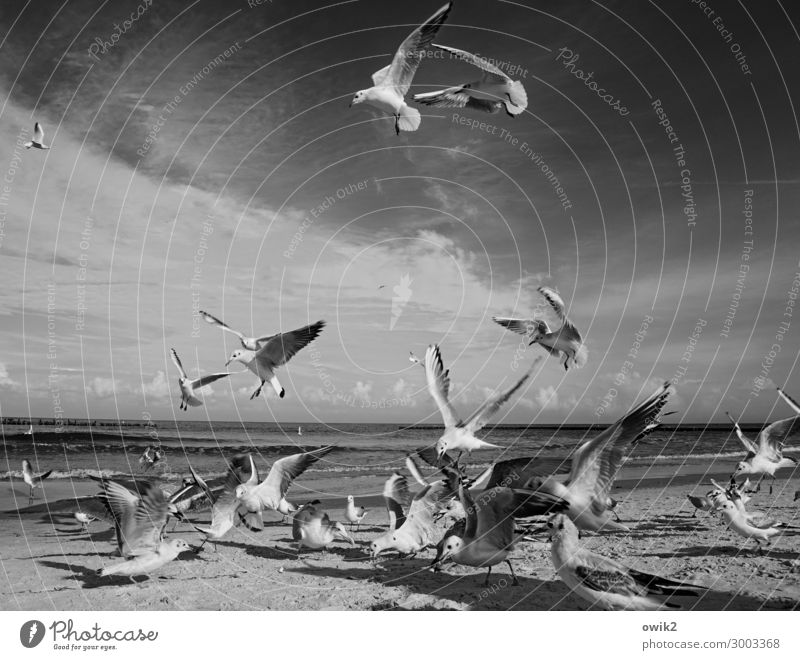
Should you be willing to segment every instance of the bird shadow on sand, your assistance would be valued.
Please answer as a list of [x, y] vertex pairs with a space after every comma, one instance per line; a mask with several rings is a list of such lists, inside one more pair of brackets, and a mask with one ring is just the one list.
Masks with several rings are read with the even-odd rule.
[[764, 550], [761, 556], [756, 547], [730, 546], [714, 545], [716, 546], [695, 546], [679, 548], [671, 551], [645, 553], [641, 556], [649, 556], [667, 559], [678, 558], [713, 556], [719, 557], [770, 558], [784, 560], [798, 559], [798, 552], [785, 551], [774, 547]]

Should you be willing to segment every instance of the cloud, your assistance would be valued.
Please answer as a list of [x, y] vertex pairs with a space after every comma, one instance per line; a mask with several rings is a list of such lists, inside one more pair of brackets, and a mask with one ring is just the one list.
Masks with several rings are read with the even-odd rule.
[[7, 367], [4, 363], [0, 363], [0, 387], [12, 389], [18, 389], [20, 385], [10, 377]]
[[103, 377], [94, 377], [85, 388], [88, 394], [90, 394], [100, 398], [105, 398], [122, 393], [122, 387], [120, 382], [116, 379]]
[[361, 381], [357, 381], [352, 391], [357, 401], [367, 402], [367, 403], [371, 401], [371, 394], [373, 387], [372, 382], [365, 383]]
[[164, 371], [159, 370], [149, 383], [145, 383], [141, 386], [141, 390], [144, 395], [159, 399], [168, 398], [170, 395], [170, 386], [168, 380]]

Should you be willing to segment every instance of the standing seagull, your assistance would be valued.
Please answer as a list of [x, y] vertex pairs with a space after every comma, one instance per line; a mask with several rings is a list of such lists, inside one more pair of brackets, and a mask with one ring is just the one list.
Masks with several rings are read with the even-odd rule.
[[368, 510], [363, 507], [357, 506], [355, 504], [354, 497], [351, 495], [347, 495], [347, 503], [345, 512], [345, 516], [351, 526], [356, 525], [357, 532], [364, 517], [368, 514]]
[[277, 460], [272, 466], [265, 480], [260, 483], [258, 474], [252, 454], [249, 455], [251, 470], [249, 479], [245, 482], [236, 487], [235, 494], [237, 499], [246, 510], [256, 516], [257, 524], [261, 521], [262, 513], [265, 509], [269, 510], [280, 511], [287, 503], [284, 498], [292, 483], [309, 468], [333, 450], [334, 446], [326, 446], [312, 451], [294, 454]]
[[[774, 422], [762, 430], [755, 443], [745, 436], [738, 424], [731, 418], [736, 430], [737, 435], [748, 452], [744, 460], [739, 462], [731, 478], [735, 479], [741, 475], [760, 477], [756, 488], [760, 487], [760, 480], [767, 476], [774, 480], [774, 475], [779, 468], [796, 466], [798, 461], [789, 457], [783, 457], [782, 449], [788, 436], [800, 432], [800, 416], [797, 416]], [[770, 483], [770, 495], [773, 489]]]
[[43, 142], [44, 136], [44, 132], [40, 125], [37, 121], [35, 124], [33, 137], [31, 141], [25, 143], [24, 145], [26, 149], [35, 148], [45, 150], [50, 149], [50, 146], [44, 145]]
[[100, 520], [100, 519], [92, 514], [84, 512], [80, 510], [75, 510], [73, 516], [84, 528], [88, 532], [89, 527], [92, 522]]
[[325, 321], [321, 320], [313, 324], [285, 333], [281, 333], [271, 336], [258, 350], [238, 349], [233, 352], [226, 366], [235, 361], [242, 363], [260, 379], [260, 384], [251, 396], [251, 400], [259, 396], [264, 385], [268, 380], [280, 398], [284, 398], [285, 392], [274, 373], [275, 369], [287, 363], [294, 355], [317, 337], [325, 326]]
[[224, 331], [230, 332], [238, 337], [243, 348], [247, 350], [257, 351], [256, 350], [275, 335], [270, 335], [259, 337], [247, 337], [242, 333], [232, 328], [216, 317], [200, 309], [199, 314], [207, 323], [219, 327]]
[[511, 388], [490, 398], [464, 423], [459, 419], [449, 400], [449, 370], [444, 370], [440, 349], [437, 345], [430, 345], [427, 350], [425, 360], [425, 368], [429, 392], [436, 403], [443, 418], [445, 429], [444, 433], [437, 442], [436, 448], [439, 458], [443, 457], [448, 450], [471, 453], [474, 449], [487, 448], [498, 448], [498, 446], [479, 439], [474, 435], [487, 424], [490, 419], [527, 380], [536, 362], [532, 365], [531, 369]]
[[800, 529], [790, 525], [770, 519], [755, 520], [755, 516], [749, 516], [740, 510], [733, 501], [727, 499], [722, 505], [720, 510], [729, 528], [746, 539], [752, 539], [756, 542], [759, 554], [763, 554], [762, 543], [769, 547], [773, 537], [782, 533], [784, 529]]
[[452, 6], [452, 0], [442, 7], [422, 25], [416, 29], [404, 40], [390, 64], [376, 72], [372, 75], [373, 87], [358, 91], [353, 98], [350, 106], [366, 103], [395, 117], [395, 132], [399, 135], [400, 131], [414, 131], [418, 129], [421, 119], [419, 111], [406, 105], [405, 98], [417, 69], [424, 55], [424, 51], [430, 44], [445, 21]]
[[658, 391], [607, 429], [578, 448], [572, 456], [570, 475], [564, 483], [552, 477], [529, 480], [527, 486], [566, 500], [570, 504], [566, 514], [579, 528], [592, 531], [603, 529], [619, 531], [630, 531], [627, 526], [611, 520], [612, 515], [609, 509], [609, 495], [617, 473], [629, 449], [642, 435], [644, 428], [657, 421], [670, 393], [670, 383], [666, 382]]
[[559, 576], [575, 594], [594, 605], [606, 610], [647, 610], [680, 609], [679, 605], [668, 601], [670, 597], [688, 596], [697, 597], [707, 589], [703, 587], [680, 582], [632, 569], [613, 559], [596, 554], [580, 546], [577, 528], [566, 515], [556, 514], [547, 524], [550, 529], [552, 561]]
[[538, 290], [546, 300], [554, 311], [561, 322], [561, 327], [555, 331], [551, 331], [546, 321], [539, 319], [522, 319], [507, 317], [493, 317], [493, 321], [514, 332], [527, 337], [530, 345], [537, 343], [555, 357], [561, 357], [563, 365], [566, 371], [571, 366], [579, 368], [586, 364], [588, 353], [580, 333], [574, 324], [566, 316], [565, 304], [557, 292], [552, 288], [540, 286]]
[[32, 465], [27, 459], [23, 459], [22, 466], [23, 480], [29, 487], [29, 505], [31, 504], [35, 496], [34, 489], [38, 487], [44, 479], [48, 478], [52, 472], [52, 469], [38, 475], [34, 475]]
[[179, 383], [181, 394], [181, 400], [180, 409], [187, 410], [189, 406], [199, 406], [203, 405], [203, 401], [196, 396], [195, 390], [207, 385], [229, 375], [229, 372], [210, 374], [193, 380], [189, 379], [175, 350], [176, 349], [170, 349], [172, 360], [178, 369], [180, 374]]
[[98, 575], [127, 575], [134, 582], [135, 575], [147, 575], [176, 558], [180, 553], [190, 549], [189, 545], [181, 538], [166, 542], [163, 537], [163, 531], [166, 524], [169, 505], [161, 489], [147, 482], [140, 482], [137, 486], [138, 493], [134, 493], [117, 483], [109, 481], [101, 483], [104, 489], [104, 502], [115, 519], [118, 539], [124, 560], [98, 570]]
[[564, 511], [568, 506], [568, 502], [545, 493], [524, 489], [513, 489], [502, 487], [485, 490], [474, 500], [462, 484], [459, 488], [459, 498], [466, 514], [466, 523], [462, 536], [454, 532], [447, 537], [441, 557], [434, 564], [442, 562], [449, 558], [458, 564], [489, 569], [484, 584], [488, 584], [493, 566], [505, 562], [510, 569], [514, 585], [518, 586], [518, 581], [508, 557], [518, 539], [515, 533], [515, 517], [526, 517]]
[[433, 43], [433, 46], [471, 64], [484, 72], [481, 79], [469, 83], [431, 92], [417, 94], [412, 98], [418, 103], [443, 108], [468, 108], [490, 113], [496, 113], [503, 108], [509, 116], [514, 117], [526, 109], [528, 101], [526, 91], [520, 81], [514, 81], [500, 69], [486, 59], [462, 50]]
[[326, 512], [316, 504], [308, 503], [302, 507], [294, 514], [292, 536], [297, 545], [298, 553], [303, 546], [313, 549], [325, 548], [337, 539], [347, 540], [355, 546], [355, 541], [348, 533], [341, 522], [331, 521]]

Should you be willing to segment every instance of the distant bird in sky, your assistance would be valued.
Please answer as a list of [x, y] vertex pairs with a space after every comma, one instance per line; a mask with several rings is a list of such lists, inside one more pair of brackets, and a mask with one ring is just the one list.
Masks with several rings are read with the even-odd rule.
[[232, 328], [228, 325], [218, 318], [204, 311], [200, 310], [199, 315], [208, 323], [216, 326], [220, 328], [224, 331], [230, 332], [238, 337], [243, 348], [247, 350], [256, 351], [264, 343], [276, 335], [268, 335], [260, 337], [247, 337], [242, 333]]
[[[755, 443], [743, 433], [739, 425], [730, 415], [726, 413], [733, 423], [738, 438], [748, 452], [744, 460], [739, 462], [731, 478], [735, 480], [738, 476], [759, 477], [756, 487], [758, 489], [763, 478], [767, 476], [774, 480], [777, 469], [796, 466], [798, 462], [793, 458], [783, 456], [782, 451], [786, 439], [790, 436], [800, 432], [800, 416], [793, 417], [774, 422], [762, 430], [759, 434]], [[770, 483], [770, 494], [773, 489]]]
[[256, 350], [244, 349], [235, 350], [226, 364], [226, 366], [235, 361], [244, 365], [260, 379], [260, 384], [250, 397], [252, 399], [260, 395], [263, 386], [268, 380], [280, 398], [284, 398], [285, 392], [274, 373], [277, 368], [285, 364], [299, 351], [319, 336], [325, 326], [325, 321], [321, 320], [315, 323], [289, 332], [273, 335]]
[[628, 567], [616, 560], [592, 552], [580, 546], [577, 528], [567, 515], [557, 514], [547, 523], [551, 540], [551, 557], [558, 575], [575, 594], [592, 604], [606, 610], [646, 610], [679, 609], [679, 605], [671, 601], [670, 598], [686, 596], [696, 598], [707, 590], [703, 587], [685, 583], [642, 572]]
[[536, 362], [528, 372], [509, 389], [490, 398], [464, 423], [460, 420], [449, 400], [449, 391], [450, 387], [449, 370], [444, 369], [440, 348], [436, 345], [430, 345], [426, 351], [425, 366], [428, 389], [443, 418], [445, 430], [437, 442], [436, 449], [440, 459], [449, 450], [468, 453], [481, 448], [497, 448], [499, 447], [479, 439], [474, 435], [487, 424], [491, 418], [527, 380]]
[[44, 136], [44, 132], [39, 122], [36, 122], [34, 128], [34, 134], [31, 140], [25, 143], [24, 146], [28, 149], [33, 148], [45, 150], [50, 149], [50, 146], [43, 144]]
[[514, 81], [499, 68], [484, 58], [462, 50], [442, 45], [432, 44], [437, 48], [482, 70], [484, 75], [478, 80], [439, 90], [414, 95], [413, 100], [419, 103], [439, 108], [466, 108], [494, 114], [503, 108], [509, 116], [514, 117], [526, 109], [528, 102], [526, 91], [520, 81]]
[[171, 356], [174, 363], [178, 369], [180, 374], [179, 381], [179, 386], [181, 393], [181, 400], [180, 409], [187, 410], [189, 406], [199, 406], [203, 405], [203, 401], [195, 395], [197, 390], [215, 381], [230, 375], [229, 371], [207, 375], [193, 380], [188, 377], [184, 369], [175, 349], [170, 349]]
[[22, 464], [23, 481], [29, 486], [29, 505], [31, 504], [35, 496], [34, 490], [39, 487], [42, 481], [48, 478], [52, 474], [52, 469], [37, 475], [34, 474], [32, 465], [27, 459], [23, 459]]
[[356, 507], [354, 497], [351, 495], [347, 495], [347, 503], [345, 511], [345, 517], [351, 526], [356, 525], [356, 531], [360, 526], [361, 522], [368, 513], [368, 510], [363, 507], [357, 506]]
[[553, 310], [562, 324], [556, 331], [551, 331], [549, 326], [544, 319], [525, 319], [493, 316], [493, 321], [513, 332], [527, 337], [530, 346], [535, 343], [540, 345], [552, 355], [561, 359], [566, 371], [571, 366], [580, 368], [585, 365], [588, 357], [588, 352], [578, 329], [567, 317], [565, 304], [557, 292], [551, 288], [542, 286], [537, 289]]
[[390, 64], [376, 72], [372, 76], [373, 86], [356, 92], [349, 106], [365, 103], [389, 114], [395, 118], [395, 131], [399, 135], [400, 131], [414, 131], [418, 129], [421, 119], [419, 111], [407, 105], [405, 98], [418, 67], [425, 55], [424, 50], [428, 48], [446, 19], [453, 3], [448, 2], [403, 41]]

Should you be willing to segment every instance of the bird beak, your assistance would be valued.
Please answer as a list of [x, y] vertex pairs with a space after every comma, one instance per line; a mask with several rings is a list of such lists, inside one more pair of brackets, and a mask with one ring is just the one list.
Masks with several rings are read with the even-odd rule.
[[226, 367], [228, 367], [232, 361], [232, 359], [229, 359], [225, 364]]

